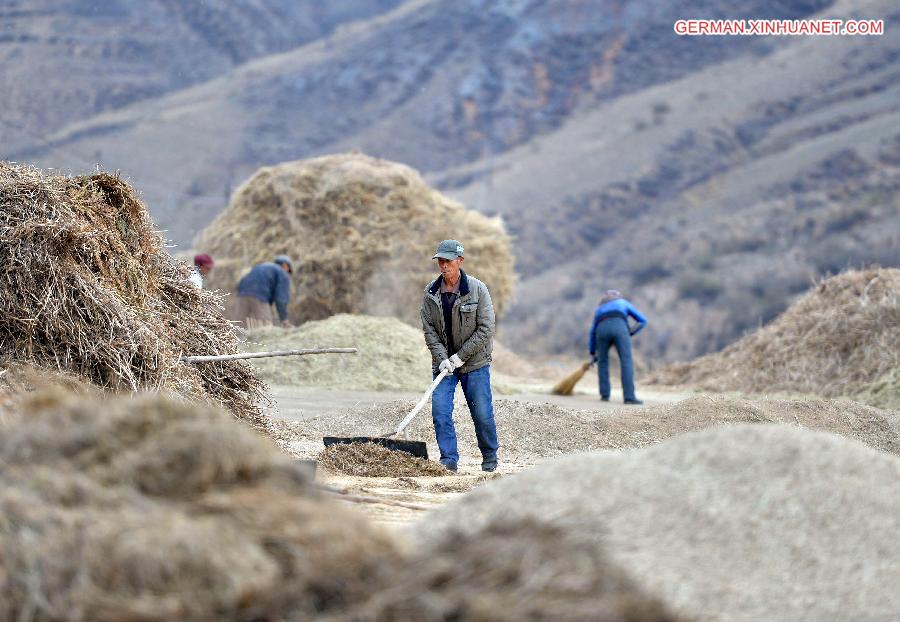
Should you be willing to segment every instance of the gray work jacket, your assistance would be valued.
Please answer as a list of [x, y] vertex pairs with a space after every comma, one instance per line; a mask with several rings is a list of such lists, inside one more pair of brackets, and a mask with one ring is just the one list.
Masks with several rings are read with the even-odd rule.
[[[454, 340], [451, 351], [455, 351], [464, 363], [458, 370], [462, 373], [467, 373], [490, 364], [492, 352], [492, 340], [495, 327], [495, 316], [489, 292], [485, 284], [461, 270], [459, 293], [451, 311], [452, 333]], [[441, 275], [425, 289], [421, 312], [425, 342], [431, 352], [433, 371], [436, 372], [441, 361], [448, 358], [448, 348], [444, 317], [440, 295], [440, 288], [443, 277]]]

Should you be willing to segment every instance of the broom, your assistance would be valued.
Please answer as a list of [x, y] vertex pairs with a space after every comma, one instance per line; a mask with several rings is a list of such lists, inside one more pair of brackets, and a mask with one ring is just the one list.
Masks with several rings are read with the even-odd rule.
[[571, 395], [576, 385], [595, 361], [591, 360], [582, 364], [580, 367], [560, 381], [552, 388], [552, 393], [556, 395]]

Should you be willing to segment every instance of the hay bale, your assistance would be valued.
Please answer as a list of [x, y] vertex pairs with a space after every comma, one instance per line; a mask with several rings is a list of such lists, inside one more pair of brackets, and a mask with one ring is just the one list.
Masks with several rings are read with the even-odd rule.
[[238, 352], [238, 341], [231, 324], [220, 315], [220, 297], [196, 290], [188, 281], [188, 267], [172, 259], [133, 188], [116, 176], [105, 173], [74, 177], [45, 175], [37, 169], [0, 162], [0, 298], [4, 306], [0, 319], [0, 348], [7, 362], [25, 362], [42, 368], [69, 372], [96, 385], [116, 391], [163, 390], [183, 397], [226, 406], [239, 416], [258, 422], [259, 411], [256, 405], [264, 387], [245, 363], [238, 361], [194, 365], [178, 362], [182, 354], [218, 354]]
[[253, 265], [285, 252], [295, 260], [294, 293], [288, 312], [295, 323], [321, 319], [341, 312], [399, 317], [414, 326], [420, 326], [419, 310], [424, 286], [438, 274], [431, 258], [439, 240], [456, 237], [467, 247], [465, 269], [488, 284], [497, 313], [501, 315], [513, 290], [514, 276], [510, 241], [499, 218], [492, 218], [470, 211], [427, 186], [416, 171], [404, 165], [354, 153], [320, 157], [263, 168], [236, 190], [228, 208], [198, 236], [194, 246], [212, 254], [217, 264], [208, 281], [210, 287], [233, 292], [240, 276]]
[[352, 389], [425, 391], [431, 381], [431, 356], [425, 344], [422, 332], [395, 318], [339, 314], [320, 321], [312, 321], [290, 329], [264, 328], [251, 331], [248, 340], [253, 348], [273, 350], [325, 347], [357, 347], [360, 353], [353, 355], [331, 355], [254, 359], [251, 364], [261, 378], [272, 384], [295, 386], [312, 386], [337, 389]]
[[406, 477], [425, 476], [436, 477], [453, 475], [440, 464], [412, 456], [400, 451], [394, 451], [373, 443], [333, 444], [320, 452], [316, 458], [319, 466], [333, 472], [362, 477]]
[[475, 535], [496, 522], [535, 521], [584, 538], [651, 593], [657, 595], [677, 613], [696, 620], [823, 620], [827, 619], [890, 620], [900, 609], [900, 538], [900, 459], [839, 436], [780, 425], [730, 425], [681, 436], [654, 446], [628, 452], [600, 452], [570, 456], [485, 485], [424, 516], [414, 527], [415, 540], [423, 546], [450, 529]]
[[319, 496], [298, 464], [277, 451], [271, 444], [221, 411], [178, 403], [150, 395], [112, 400], [76, 399], [61, 392], [42, 393], [0, 423], [0, 569], [0, 619], [58, 620], [311, 619], [359, 601], [394, 575], [400, 559], [392, 540], [337, 504]]
[[701, 357], [691, 362], [674, 364], [653, 373], [647, 378], [650, 383], [672, 385], [694, 385], [709, 390], [723, 391], [730, 390], [758, 393], [783, 392], [808, 393], [830, 397], [856, 395], [868, 384], [900, 365], [900, 350], [897, 346], [897, 336], [900, 332], [900, 269], [885, 268], [846, 272], [821, 282], [772, 322], [718, 352]]
[[[550, 403], [533, 403], [502, 399], [494, 400], [494, 410], [502, 460], [517, 459], [529, 462], [570, 453], [603, 449], [630, 449], [658, 443], [673, 436], [728, 424], [751, 423], [786, 423], [810, 429], [831, 432], [861, 441], [874, 448], [900, 456], [900, 413], [887, 411], [846, 400], [749, 400], [719, 397], [697, 396], [676, 403], [639, 409], [625, 407], [612, 413], [567, 409]], [[320, 415], [283, 427], [281, 441], [288, 448], [295, 442], [319, 441], [323, 436], [377, 435], [396, 425], [414, 406], [413, 400], [398, 400], [368, 407], [352, 409], [338, 415]], [[462, 455], [480, 456], [468, 407], [458, 394], [453, 411], [459, 446]], [[408, 427], [410, 438], [434, 442], [433, 424], [426, 410], [425, 416], [418, 416]]]

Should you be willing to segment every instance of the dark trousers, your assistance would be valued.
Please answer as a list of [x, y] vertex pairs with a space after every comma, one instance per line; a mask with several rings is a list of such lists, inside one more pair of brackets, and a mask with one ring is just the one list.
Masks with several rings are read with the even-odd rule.
[[636, 400], [633, 376], [633, 363], [629, 328], [626, 320], [618, 317], [613, 317], [600, 322], [596, 332], [596, 348], [598, 359], [599, 388], [601, 397], [609, 398], [611, 391], [609, 376], [609, 350], [612, 345], [616, 348], [620, 362], [621, 372], [621, 381], [625, 400]]

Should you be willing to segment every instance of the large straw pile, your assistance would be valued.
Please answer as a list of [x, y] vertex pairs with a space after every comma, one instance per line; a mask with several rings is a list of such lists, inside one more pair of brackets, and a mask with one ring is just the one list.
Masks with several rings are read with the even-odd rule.
[[770, 620], [894, 620], [900, 608], [900, 459], [845, 438], [783, 425], [727, 426], [674, 438], [658, 445], [628, 452], [601, 452], [571, 456], [484, 485], [422, 518], [414, 528], [420, 542], [430, 542], [434, 534], [456, 529], [473, 535], [493, 524], [529, 520], [561, 530], [603, 551], [643, 586], [690, 619], [747, 621]]
[[184, 397], [226, 405], [237, 415], [254, 420], [259, 416], [255, 404], [264, 388], [247, 365], [239, 361], [193, 365], [178, 362], [181, 354], [237, 353], [238, 343], [232, 326], [221, 316], [218, 296], [195, 289], [187, 280], [187, 267], [172, 260], [133, 189], [116, 176], [103, 173], [80, 177], [48, 176], [35, 169], [0, 162], [0, 349], [6, 362], [26, 362], [42, 367], [70, 372], [102, 387], [122, 391], [163, 390]]
[[[900, 413], [882, 410], [847, 400], [742, 400], [729, 398], [698, 396], [673, 404], [635, 410], [628, 407], [613, 413], [570, 410], [551, 404], [525, 403], [512, 400], [494, 400], [495, 416], [502, 459], [518, 459], [533, 463], [536, 459], [589, 450], [635, 448], [658, 443], [673, 436], [727, 424], [752, 423], [786, 423], [814, 430], [828, 431], [861, 441], [874, 448], [900, 456]], [[414, 401], [399, 400], [337, 414], [321, 415], [283, 426], [281, 443], [288, 448], [294, 443], [320, 442], [322, 436], [378, 435], [396, 425], [413, 407]], [[460, 452], [463, 456], [476, 457], [480, 455], [468, 409], [458, 393], [454, 413]], [[408, 428], [410, 438], [431, 442], [435, 436], [427, 405], [425, 410]]]
[[876, 407], [900, 411], [900, 367], [897, 367], [863, 389], [856, 397], [859, 400]]
[[309, 619], [362, 598], [396, 567], [398, 556], [391, 541], [360, 519], [315, 494], [302, 469], [263, 439], [222, 412], [148, 396], [111, 401], [73, 400], [60, 393], [38, 393], [25, 411], [4, 419], [0, 438], [0, 569], [0, 620], [210, 620]]
[[263, 439], [222, 412], [147, 395], [106, 401], [75, 399], [59, 391], [35, 393], [23, 409], [0, 418], [0, 620], [150, 620], [457, 620], [584, 619], [587, 611], [592, 619], [610, 622], [661, 622], [674, 619], [600, 554], [557, 529], [504, 522], [470, 538], [445, 532], [432, 543], [408, 554], [358, 515], [317, 493], [306, 472]]
[[359, 349], [358, 354], [324, 355], [254, 359], [251, 363], [259, 376], [271, 384], [284, 385], [315, 386], [319, 388], [423, 391], [431, 381], [431, 357], [425, 344], [422, 332], [395, 318], [339, 314], [323, 320], [308, 322], [292, 329], [264, 328], [250, 332], [249, 341], [254, 348], [277, 350], [328, 347], [355, 347]]
[[812, 393], [829, 397], [856, 395], [868, 384], [900, 365], [898, 338], [900, 334], [900, 269], [874, 269], [861, 271], [849, 271], [823, 281], [772, 322], [721, 351], [690, 362], [672, 365], [652, 374], [648, 380], [652, 383], [694, 385], [710, 390], [732, 390], [757, 393], [780, 392]]
[[234, 292], [239, 276], [256, 262], [269, 261], [278, 253], [288, 253], [296, 262], [290, 316], [295, 323], [328, 317], [339, 312], [396, 316], [417, 327], [423, 287], [438, 274], [431, 258], [439, 241], [446, 238], [460, 239], [466, 248], [465, 269], [488, 285], [498, 314], [502, 312], [513, 288], [513, 261], [509, 239], [499, 219], [492, 219], [468, 210], [427, 186], [416, 171], [404, 165], [353, 153], [285, 163], [261, 169], [235, 192], [230, 205], [197, 239], [194, 246], [212, 254], [216, 261], [208, 286]]

